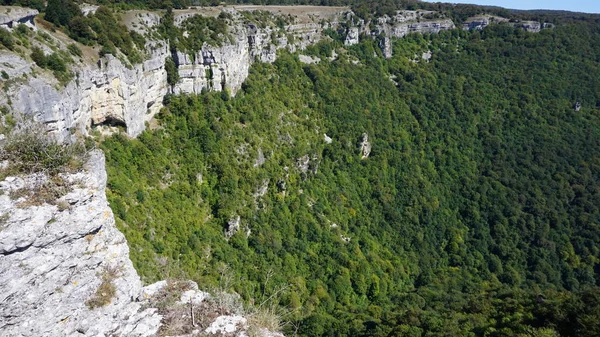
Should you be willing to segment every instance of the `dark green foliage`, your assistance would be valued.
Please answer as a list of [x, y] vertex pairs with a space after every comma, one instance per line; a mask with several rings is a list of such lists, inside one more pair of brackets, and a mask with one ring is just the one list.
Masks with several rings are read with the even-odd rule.
[[81, 16], [75, 18], [70, 22], [69, 29], [69, 33], [70, 37], [84, 44], [89, 45], [93, 43], [94, 38], [94, 33], [90, 27], [89, 23], [89, 19]]
[[72, 43], [68, 45], [67, 48], [70, 53], [75, 56], [82, 57], [83, 55], [82, 50], [74, 43]]
[[38, 47], [34, 47], [33, 46], [31, 55], [30, 55], [32, 59], [39, 67], [44, 68], [47, 66], [47, 58], [42, 50]]
[[228, 21], [232, 17], [229, 15], [224, 15], [217, 18], [201, 16], [193, 16], [187, 19], [182, 23], [181, 27], [175, 26], [173, 19], [173, 13], [170, 7], [161, 20], [161, 24], [157, 28], [158, 32], [162, 35], [163, 39], [168, 39], [172, 52], [179, 51], [185, 52], [194, 57], [197, 52], [200, 51], [205, 43], [212, 46], [220, 46], [227, 40], [232, 40], [233, 38], [228, 31]]
[[46, 6], [44, 19], [58, 26], [68, 26], [71, 21], [75, 18], [82, 15], [77, 4], [72, 0], [48, 0], [47, 6]]
[[176, 84], [179, 80], [179, 75], [177, 67], [172, 57], [167, 57], [165, 60], [165, 68], [167, 75], [167, 83], [172, 86]]
[[14, 40], [10, 32], [4, 28], [0, 28], [0, 44], [6, 48], [10, 50], [12, 50], [12, 49], [14, 45]]
[[73, 78], [73, 73], [68, 69], [67, 63], [71, 62], [71, 58], [66, 52], [62, 51], [51, 53], [53, 54], [45, 55], [41, 49], [37, 47], [33, 47], [30, 55], [32, 59], [38, 66], [42, 68], [51, 70], [57, 79], [63, 84], [67, 83]]
[[[337, 42], [316, 46], [307, 52], [324, 57], [320, 64], [302, 65], [295, 56], [283, 53], [274, 64], [257, 64], [235, 99], [212, 92], [198, 96], [169, 96], [167, 109], [159, 116], [163, 128], [146, 132], [134, 141], [118, 135], [104, 142], [109, 174], [109, 200], [132, 249], [133, 263], [147, 282], [183, 272], [207, 287], [219, 283], [221, 265], [226, 262], [238, 276], [233, 288], [248, 300], [273, 292], [277, 285], [290, 285], [281, 303], [298, 309], [291, 318], [300, 322], [299, 332], [306, 336], [551, 336], [557, 332], [565, 336], [597, 336], [598, 306], [600, 220], [600, 116], [595, 104], [600, 100], [600, 65], [600, 28], [584, 21], [535, 34], [494, 25], [481, 32], [448, 31], [435, 35], [412, 35], [394, 42], [394, 58], [383, 59], [375, 41], [367, 40], [342, 52], [338, 61], [325, 62]], [[227, 240], [223, 237], [229, 222], [240, 216], [242, 230]], [[364, 132], [374, 147], [368, 158], [362, 159], [359, 147]], [[434, 54], [430, 62], [412, 60], [429, 49]], [[275, 272], [268, 287], [261, 284], [271, 269]], [[585, 102], [579, 113], [573, 110], [574, 101]], [[306, 172], [297, 167], [308, 157]], [[324, 132], [333, 139], [330, 145], [323, 140]], [[261, 152], [266, 160], [261, 166], [257, 161]]]
[[116, 55], [118, 50], [127, 56], [130, 62], [135, 64], [142, 61], [142, 55], [136, 46], [143, 49], [146, 40], [140, 35], [134, 32], [130, 32], [124, 25], [120, 24], [111, 9], [105, 6], [100, 6], [93, 15], [89, 15], [86, 17], [77, 17], [70, 22], [69, 29], [69, 33], [72, 38], [84, 44], [91, 45], [97, 43], [101, 45], [100, 56], [108, 54]]
[[0, 5], [9, 6], [19, 6], [32, 8], [36, 9], [40, 12], [44, 10], [45, 6], [44, 1], [42, 0], [0, 0]]

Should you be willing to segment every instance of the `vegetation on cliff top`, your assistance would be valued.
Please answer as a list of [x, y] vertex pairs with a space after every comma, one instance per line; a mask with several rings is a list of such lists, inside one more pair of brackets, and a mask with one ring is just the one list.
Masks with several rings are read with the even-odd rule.
[[[501, 25], [491, 26], [480, 32], [449, 31], [434, 35], [412, 35], [394, 42], [394, 58], [384, 60], [375, 42], [368, 39], [355, 46], [341, 50], [339, 40], [312, 47], [308, 52], [324, 60], [311, 66], [300, 63], [296, 56], [283, 53], [274, 64], [257, 64], [235, 99], [219, 93], [169, 97], [165, 111], [159, 117], [162, 126], [131, 141], [118, 135], [104, 141], [109, 175], [108, 197], [120, 227], [128, 239], [134, 264], [147, 282], [171, 276], [190, 277], [207, 287], [219, 283], [221, 265], [228, 264], [238, 277], [232, 287], [248, 301], [275, 292], [282, 283], [290, 286], [279, 304], [289, 307], [302, 335], [447, 336], [483, 335], [490, 336], [598, 336], [600, 310], [599, 285], [600, 162], [599, 78], [600, 28], [586, 21], [533, 34]], [[369, 157], [361, 160], [359, 145], [366, 132], [373, 147]], [[417, 56], [430, 49], [434, 56], [428, 63]], [[334, 48], [340, 56], [333, 62], [326, 61]], [[583, 101], [582, 110], [575, 112], [572, 105]], [[262, 281], [271, 273], [273, 279], [266, 287]]]

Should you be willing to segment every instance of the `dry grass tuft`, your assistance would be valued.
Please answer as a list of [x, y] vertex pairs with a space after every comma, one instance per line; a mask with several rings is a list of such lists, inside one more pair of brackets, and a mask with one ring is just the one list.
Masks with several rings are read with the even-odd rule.
[[94, 295], [87, 301], [85, 303], [89, 309], [93, 309], [104, 306], [110, 304], [113, 298], [116, 294], [116, 288], [113, 282], [119, 275], [119, 273], [117, 269], [113, 267], [106, 267], [101, 275], [102, 281], [100, 285]]
[[67, 210], [70, 206], [66, 201], [57, 202], [58, 199], [68, 193], [71, 189], [69, 183], [59, 176], [54, 176], [49, 179], [44, 179], [34, 183], [34, 184], [11, 192], [10, 195], [11, 199], [15, 200], [21, 198], [25, 198], [26, 200], [18, 204], [17, 206], [22, 208], [41, 205], [45, 203], [58, 206], [60, 211]]
[[284, 327], [281, 310], [275, 305], [271, 305], [267, 307], [260, 307], [256, 309], [249, 315], [248, 320], [248, 328], [247, 332], [249, 337], [259, 337], [264, 335], [263, 331], [266, 330], [275, 332], [280, 331]]
[[4, 169], [4, 175], [16, 173], [21, 174], [46, 173], [52, 176], [62, 172], [75, 172], [81, 169], [87, 156], [87, 152], [84, 145], [80, 143], [69, 144], [65, 143], [60, 143], [46, 133], [44, 126], [26, 118], [23, 118], [15, 124], [17, 125], [6, 132], [6, 138], [0, 145], [0, 161], [7, 161], [9, 166]]

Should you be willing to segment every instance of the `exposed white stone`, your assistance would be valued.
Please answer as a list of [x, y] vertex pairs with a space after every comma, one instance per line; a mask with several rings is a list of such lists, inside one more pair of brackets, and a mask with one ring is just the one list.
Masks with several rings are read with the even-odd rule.
[[189, 290], [184, 292], [181, 296], [179, 303], [182, 304], [186, 304], [193, 303], [194, 305], [198, 305], [206, 299], [210, 297], [208, 293], [197, 290]]
[[259, 167], [263, 165], [266, 161], [263, 151], [260, 147], [257, 152], [258, 152], [256, 161], [255, 162], [253, 165], [253, 167]]
[[[107, 55], [95, 64], [75, 64], [76, 79], [61, 88], [51, 73], [41, 71], [37, 77], [29, 76], [32, 65], [22, 57], [7, 51], [0, 51], [0, 64], [10, 64], [6, 71], [11, 78], [19, 77], [24, 80], [17, 86], [11, 86], [8, 91], [0, 94], [0, 105], [10, 106], [13, 110], [33, 116], [38, 120], [48, 125], [49, 130], [62, 139], [69, 137], [71, 130], [76, 128], [86, 135], [89, 125], [108, 123], [126, 126], [128, 136], [135, 137], [145, 129], [145, 125], [162, 107], [163, 96], [168, 93], [200, 93], [204, 90], [222, 91], [227, 90], [233, 95], [240, 89], [248, 74], [250, 66], [254, 61], [275, 62], [278, 48], [301, 49], [322, 39], [322, 29], [319, 24], [311, 23], [294, 24], [286, 27], [283, 35], [273, 40], [273, 28], [258, 29], [244, 26], [239, 20], [229, 28], [234, 41], [226, 40], [221, 47], [206, 45], [193, 56], [179, 52], [174, 55], [181, 81], [171, 88], [166, 81], [165, 58], [171, 55], [167, 42], [151, 40], [145, 45], [148, 57], [142, 64], [127, 66], [114, 56]], [[148, 31], [148, 27], [156, 25], [160, 18], [157, 13], [136, 12], [133, 21], [136, 31], [143, 33]], [[176, 16], [176, 23], [181, 23], [185, 18], [197, 14], [187, 13]], [[294, 36], [294, 44], [287, 41], [287, 36]], [[4, 20], [11, 23], [15, 20], [11, 17]], [[36, 13], [24, 11], [22, 15]]]
[[[104, 166], [104, 155], [99, 151], [94, 151], [86, 167], [86, 172], [72, 177], [81, 183], [60, 200], [68, 202], [68, 207], [60, 208], [54, 205], [18, 206], [19, 200], [12, 200], [6, 193], [0, 197], [0, 213], [9, 215], [0, 232], [0, 297], [0, 336], [68, 336], [80, 334], [94, 336], [127, 334], [131, 336], [149, 336], [156, 333], [161, 317], [153, 310], [141, 310], [141, 303], [131, 302], [141, 291], [141, 282], [129, 258], [129, 250], [123, 235], [116, 229], [113, 216], [105, 197], [106, 172]], [[94, 309], [88, 308], [85, 303], [93, 296], [101, 282], [101, 275], [108, 268], [115, 270], [117, 275], [113, 282], [117, 290], [115, 296], [107, 306]], [[4, 180], [0, 186], [5, 193], [14, 189], [14, 185], [27, 188], [32, 180], [28, 177]]]
[[299, 57], [299, 61], [305, 64], [313, 64], [318, 63], [322, 60], [321, 59], [315, 56], [304, 55], [300, 54]]
[[9, 30], [9, 31], [19, 24], [24, 24], [32, 29], [36, 29], [33, 20], [35, 15], [39, 14], [38, 10], [34, 9], [27, 8], [15, 6], [0, 6], [0, 28], [4, 28]]
[[370, 142], [369, 141], [368, 134], [363, 132], [360, 146], [360, 150], [362, 157], [360, 158], [364, 159], [368, 158], [371, 152], [372, 146]]
[[241, 218], [239, 215], [238, 216], [231, 218], [228, 223], [228, 227], [226, 232], [225, 233], [225, 237], [228, 239], [232, 237], [234, 235], [240, 230]]
[[168, 284], [166, 280], [161, 280], [145, 287], [141, 290], [138, 300], [143, 300], [148, 299], [154, 296]]
[[255, 199], [257, 199], [265, 195], [268, 191], [269, 183], [269, 179], [264, 179], [262, 183], [257, 189], [255, 193], [253, 195]]
[[429, 50], [427, 51], [422, 53], [421, 58], [426, 61], [428, 62], [431, 58], [432, 57], [432, 53], [431, 50]]
[[83, 15], [86, 16], [89, 14], [95, 14], [96, 10], [100, 7], [98, 5], [94, 5], [86, 3], [82, 3], [78, 5]]
[[301, 157], [296, 160], [296, 165], [299, 170], [303, 173], [307, 173], [309, 169], [310, 160], [310, 156], [307, 154]]
[[359, 43], [359, 28], [357, 27], [349, 27], [347, 33], [346, 38], [344, 42], [344, 44], [348, 46], [355, 45]]
[[239, 329], [246, 329], [247, 325], [247, 319], [241, 316], [237, 315], [232, 315], [228, 316], [219, 316], [205, 331], [206, 333], [211, 334], [232, 334]]

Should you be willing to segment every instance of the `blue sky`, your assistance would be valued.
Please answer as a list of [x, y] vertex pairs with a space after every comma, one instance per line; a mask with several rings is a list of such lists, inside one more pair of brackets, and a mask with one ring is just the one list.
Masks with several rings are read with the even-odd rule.
[[600, 0], [452, 0], [448, 1], [436, 0], [423, 0], [429, 2], [441, 2], [462, 3], [466, 3], [482, 5], [493, 5], [507, 8], [522, 9], [544, 9], [565, 10], [592, 13], [600, 13]]

